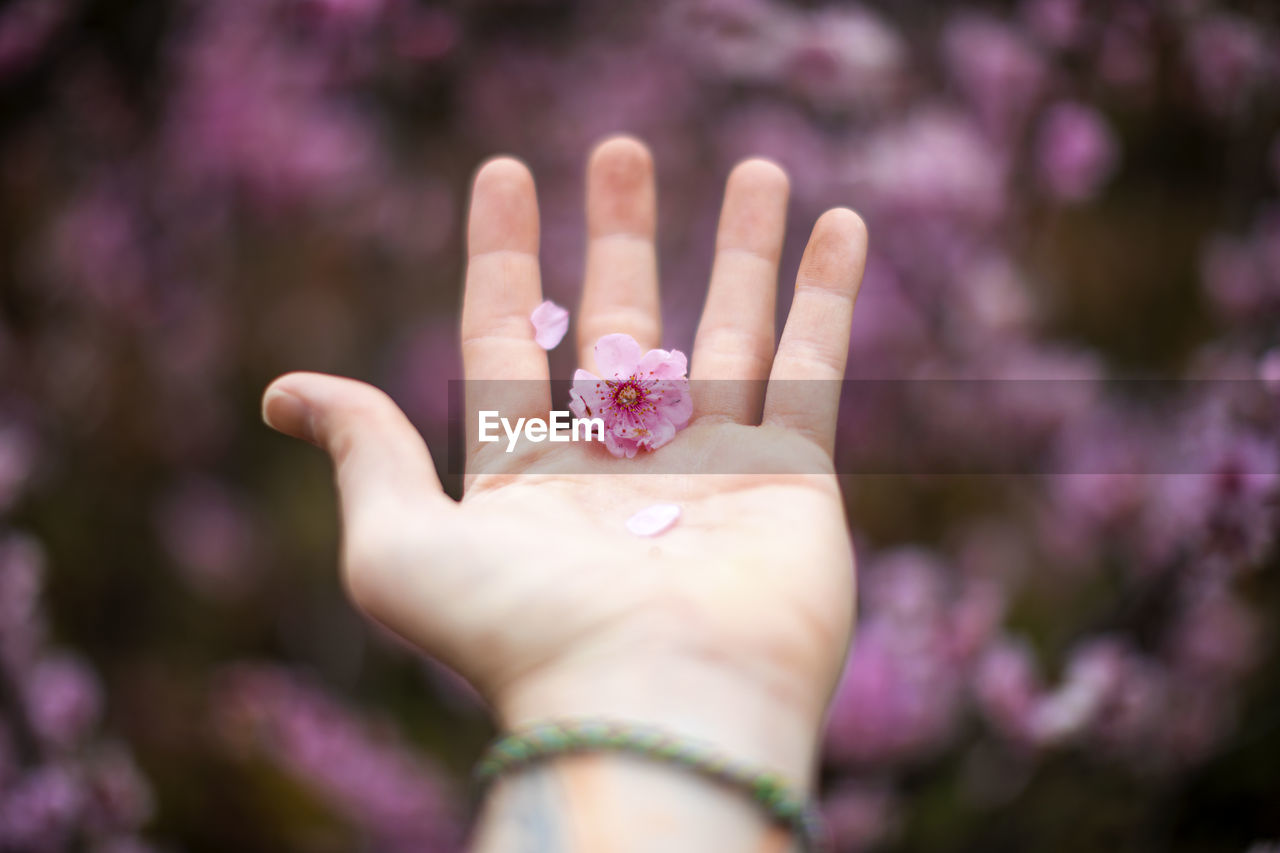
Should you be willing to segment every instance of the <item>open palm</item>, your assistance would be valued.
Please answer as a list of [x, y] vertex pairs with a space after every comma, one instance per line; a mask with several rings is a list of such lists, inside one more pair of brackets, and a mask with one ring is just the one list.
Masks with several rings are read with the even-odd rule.
[[[541, 300], [538, 213], [532, 176], [518, 161], [498, 158], [476, 173], [469, 224], [469, 261], [462, 321], [469, 450], [465, 498], [457, 504], [444, 494], [421, 436], [383, 392], [352, 380], [307, 373], [286, 374], [268, 388], [263, 409], [272, 426], [324, 446], [334, 458], [342, 501], [345, 580], [354, 599], [365, 612], [462, 672], [489, 698], [506, 726], [552, 717], [619, 716], [667, 724], [758, 752], [760, 726], [776, 727], [775, 739], [796, 741], [758, 758], [810, 753], [852, 629], [853, 560], [830, 456], [851, 316], [865, 256], [866, 234], [859, 217], [846, 209], [829, 210], [816, 224], [797, 276], [796, 295], [776, 354], [773, 322], [778, 261], [784, 232], [788, 181], [779, 167], [758, 159], [738, 165], [728, 180], [707, 301], [691, 359], [695, 411], [690, 426], [657, 452], [613, 459], [597, 444], [530, 444], [514, 453], [475, 440], [476, 409], [496, 409], [505, 417], [546, 417], [552, 406], [547, 355], [535, 344], [529, 314]], [[604, 334], [626, 332], [647, 348], [660, 346], [653, 168], [647, 149], [630, 138], [614, 138], [596, 148], [588, 168], [588, 251], [585, 286], [577, 323], [580, 363], [592, 370], [592, 346]], [[680, 523], [656, 539], [632, 537], [623, 524], [633, 513], [656, 502], [681, 505]], [[725, 723], [722, 705], [733, 705], [736, 718]], [[778, 768], [800, 778], [804, 766]]]

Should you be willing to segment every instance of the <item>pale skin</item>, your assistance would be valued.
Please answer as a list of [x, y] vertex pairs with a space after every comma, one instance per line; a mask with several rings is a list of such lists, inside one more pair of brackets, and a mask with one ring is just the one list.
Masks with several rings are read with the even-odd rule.
[[[533, 177], [519, 161], [499, 157], [476, 173], [470, 207], [462, 340], [466, 379], [529, 380], [468, 394], [469, 455], [464, 499], [456, 503], [443, 492], [423, 438], [383, 391], [353, 380], [311, 373], [282, 375], [265, 391], [263, 416], [273, 428], [323, 447], [333, 459], [341, 501], [344, 582], [362, 611], [461, 672], [486, 696], [503, 730], [555, 719], [610, 718], [664, 728], [774, 771], [810, 793], [822, 718], [839, 675], [853, 624], [854, 564], [838, 485], [831, 467], [839, 381], [844, 372], [852, 312], [865, 261], [867, 234], [860, 217], [845, 208], [828, 211], [815, 224], [797, 274], [794, 301], [775, 349], [774, 309], [788, 193], [785, 172], [768, 160], [745, 160], [728, 176], [707, 298], [690, 359], [691, 379], [736, 379], [710, 400], [696, 397], [691, 425], [651, 457], [615, 459], [598, 447], [542, 443], [512, 454], [475, 440], [476, 409], [497, 409], [506, 417], [546, 417], [552, 406], [547, 355], [534, 342], [530, 313], [541, 300], [538, 213]], [[794, 842], [743, 796], [672, 768], [617, 754], [567, 758], [505, 778], [491, 791], [472, 844], [479, 852], [789, 850]], [[618, 136], [597, 145], [588, 163], [586, 275], [575, 323], [580, 364], [593, 371], [592, 346], [604, 334], [626, 332], [647, 348], [661, 346], [653, 161], [643, 143]], [[678, 503], [684, 512], [676, 527], [654, 539], [633, 538], [623, 526], [629, 515], [654, 503]]]

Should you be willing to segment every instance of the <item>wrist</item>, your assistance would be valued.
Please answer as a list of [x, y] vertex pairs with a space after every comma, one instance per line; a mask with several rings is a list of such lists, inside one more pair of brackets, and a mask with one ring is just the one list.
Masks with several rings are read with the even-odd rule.
[[603, 655], [594, 660], [544, 668], [510, 684], [494, 701], [500, 727], [513, 732], [552, 720], [605, 720], [644, 726], [709, 747], [731, 759], [775, 773], [797, 791], [806, 794], [812, 791], [816, 755], [826, 698], [785, 673], [746, 672], [700, 656], [617, 658]]

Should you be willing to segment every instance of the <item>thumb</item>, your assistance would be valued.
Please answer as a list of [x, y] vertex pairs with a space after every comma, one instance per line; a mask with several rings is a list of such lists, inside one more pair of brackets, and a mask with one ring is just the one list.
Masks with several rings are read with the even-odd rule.
[[386, 622], [388, 597], [394, 598], [401, 582], [388, 555], [395, 552], [399, 533], [405, 533], [403, 519], [413, 518], [415, 534], [430, 533], [431, 520], [439, 523], [457, 506], [444, 494], [425, 442], [406, 416], [384, 392], [363, 382], [316, 373], [291, 373], [274, 380], [263, 395], [263, 419], [280, 432], [314, 443], [326, 451], [333, 461], [341, 506], [344, 546], [344, 579], [351, 596], [363, 610]]
[[263, 396], [263, 420], [282, 433], [311, 442], [325, 450], [333, 461], [345, 518], [366, 503], [380, 503], [387, 498], [422, 497], [434, 494], [443, 498], [442, 489], [425, 442], [410, 421], [386, 393], [371, 385], [351, 379], [315, 373], [297, 372], [283, 375], [269, 385]]

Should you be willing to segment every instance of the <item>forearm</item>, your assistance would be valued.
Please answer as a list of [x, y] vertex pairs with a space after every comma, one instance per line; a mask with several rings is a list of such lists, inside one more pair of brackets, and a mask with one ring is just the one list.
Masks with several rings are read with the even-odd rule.
[[[481, 853], [576, 851], [620, 853], [658, 849], [669, 851], [739, 850], [778, 853], [800, 849], [792, 831], [774, 822], [748, 792], [707, 777], [685, 767], [613, 750], [557, 757], [506, 773], [490, 788], [473, 848]], [[764, 688], [753, 682], [749, 689], [734, 675], [695, 659], [668, 665], [613, 667], [591, 676], [544, 677], [531, 691], [517, 692], [502, 710], [504, 727], [517, 730], [538, 722], [591, 719], [641, 724], [710, 748], [735, 761], [778, 774], [795, 791], [808, 796], [821, 709], [801, 707], [783, 691]]]

